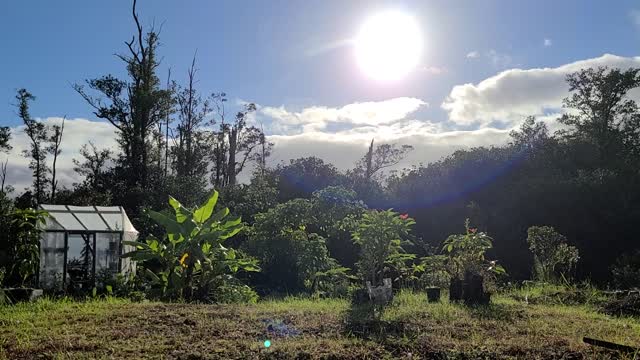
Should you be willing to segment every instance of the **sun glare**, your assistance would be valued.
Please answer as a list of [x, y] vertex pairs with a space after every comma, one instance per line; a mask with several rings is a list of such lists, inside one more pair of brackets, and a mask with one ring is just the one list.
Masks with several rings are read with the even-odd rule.
[[374, 15], [365, 21], [355, 39], [355, 53], [358, 64], [365, 74], [375, 79], [384, 81], [400, 79], [417, 66], [420, 60], [422, 49], [422, 38], [420, 29], [415, 19], [410, 15], [397, 11], [388, 11]]

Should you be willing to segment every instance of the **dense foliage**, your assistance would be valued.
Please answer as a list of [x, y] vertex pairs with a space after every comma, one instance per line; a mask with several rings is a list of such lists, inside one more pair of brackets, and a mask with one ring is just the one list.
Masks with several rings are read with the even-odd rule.
[[[234, 249], [223, 246], [224, 241], [241, 231], [243, 226], [239, 217], [228, 217], [230, 209], [224, 208], [214, 211], [218, 198], [218, 192], [214, 192], [212, 196], [201, 206], [192, 210], [185, 207], [171, 196], [169, 201], [174, 213], [164, 212], [148, 211], [150, 217], [164, 228], [164, 233], [161, 237], [151, 236], [143, 242], [124, 242], [125, 245], [135, 246], [135, 250], [122, 256], [130, 257], [137, 262], [138, 270], [145, 279], [143, 287], [148, 287], [149, 292], [166, 299], [207, 300], [219, 301], [236, 300], [237, 296], [232, 293], [251, 294], [251, 291], [233, 276], [239, 271], [259, 271], [255, 260], [244, 256]], [[248, 300], [256, 299], [254, 295], [250, 295]]]
[[568, 277], [569, 273], [576, 265], [579, 259], [578, 250], [574, 247], [567, 244], [567, 239], [563, 235], [556, 232], [552, 227], [546, 226], [533, 226], [528, 229], [528, 234], [527, 241], [534, 256], [534, 273], [537, 279], [543, 281], [549, 281], [554, 280], [559, 276], [564, 278]]

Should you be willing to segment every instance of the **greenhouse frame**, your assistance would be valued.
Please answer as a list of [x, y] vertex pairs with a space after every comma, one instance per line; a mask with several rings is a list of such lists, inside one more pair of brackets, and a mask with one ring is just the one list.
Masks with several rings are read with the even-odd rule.
[[43, 204], [39, 207], [48, 213], [40, 240], [40, 268], [38, 281], [41, 288], [60, 290], [79, 290], [93, 288], [96, 284], [96, 279], [106, 276], [112, 277], [119, 274], [135, 273], [135, 263], [127, 258], [121, 258], [122, 254], [134, 250], [133, 246], [121, 244], [125, 241], [137, 241], [138, 232], [131, 223], [125, 211], [120, 206], [89, 206], [47, 205]]

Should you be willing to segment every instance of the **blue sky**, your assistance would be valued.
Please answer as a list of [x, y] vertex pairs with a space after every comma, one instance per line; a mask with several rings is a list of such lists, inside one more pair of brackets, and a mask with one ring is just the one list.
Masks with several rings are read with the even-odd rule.
[[[634, 1], [386, 1], [158, 1], [140, 0], [139, 10], [144, 25], [162, 26], [160, 54], [163, 58], [162, 76], [170, 65], [177, 80], [183, 79], [187, 66], [197, 48], [200, 80], [199, 87], [204, 91], [225, 91], [229, 96], [275, 106], [281, 105], [299, 107], [318, 104], [337, 106], [359, 101], [375, 101], [401, 96], [418, 97], [431, 104], [439, 104], [454, 85], [479, 81], [507, 67], [551, 67], [608, 53], [624, 56], [637, 55], [640, 38], [638, 28], [634, 26], [630, 12], [640, 5]], [[32, 108], [34, 116], [92, 117], [90, 110], [69, 84], [106, 73], [123, 75], [123, 65], [112, 54], [126, 51], [123, 41], [129, 39], [134, 29], [131, 19], [129, 1], [74, 1], [6, 1], [1, 4], [0, 39], [3, 66], [0, 72], [0, 118], [3, 124], [16, 125], [17, 121], [12, 103], [16, 88], [26, 87], [38, 97]], [[438, 75], [419, 73], [392, 84], [379, 84], [361, 74], [354, 61], [351, 49], [347, 46], [313, 55], [309, 53], [328, 44], [353, 37], [362, 21], [371, 13], [387, 8], [400, 8], [416, 17], [422, 26], [425, 48], [422, 61], [424, 65], [446, 69], [446, 73]], [[511, 63], [496, 67], [487, 59], [471, 61], [464, 56], [471, 51], [486, 52], [492, 50], [511, 58]], [[432, 107], [430, 116], [441, 120], [446, 115], [437, 107]], [[551, 39], [553, 46], [543, 47], [544, 38]]]
[[[164, 80], [170, 66], [174, 79], [183, 83], [193, 55], [197, 49], [198, 89], [204, 93], [226, 92], [230, 99], [256, 102], [260, 108], [255, 118], [263, 122], [275, 145], [273, 163], [300, 156], [319, 155], [342, 169], [350, 168], [374, 137], [376, 141], [410, 144], [417, 147], [401, 167], [434, 161], [460, 148], [500, 144], [508, 141], [508, 132], [527, 115], [537, 115], [554, 130], [566, 90], [565, 74], [590, 66], [640, 67], [640, 4], [637, 0], [603, 1], [570, 0], [512, 1], [485, 0], [447, 1], [334, 1], [330, 0], [280, 1], [203, 1], [139, 0], [138, 9], [143, 26], [162, 26], [159, 54], [163, 61], [158, 75]], [[14, 127], [13, 153], [8, 154], [16, 185], [30, 182], [27, 166], [19, 151], [27, 146], [13, 103], [16, 90], [25, 87], [36, 96], [31, 115], [53, 123], [66, 114], [68, 133], [60, 160], [62, 179], [69, 184], [78, 180], [71, 163], [81, 145], [90, 139], [105, 147], [115, 147], [112, 126], [95, 118], [89, 107], [70, 86], [108, 73], [124, 78], [124, 65], [113, 54], [126, 52], [125, 42], [135, 31], [129, 0], [105, 1], [21, 1], [0, 2], [0, 124]], [[353, 46], [349, 44], [364, 21], [372, 15], [387, 10], [399, 10], [414, 17], [421, 27], [424, 48], [419, 65], [403, 79], [391, 82], [375, 81], [363, 73], [356, 62]], [[640, 99], [640, 91], [631, 96]]]

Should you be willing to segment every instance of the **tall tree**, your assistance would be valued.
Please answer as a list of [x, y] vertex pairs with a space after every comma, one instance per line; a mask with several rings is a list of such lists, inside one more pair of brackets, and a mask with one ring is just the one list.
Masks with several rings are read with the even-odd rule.
[[188, 76], [187, 85], [183, 88], [178, 87], [176, 94], [176, 98], [178, 106], [178, 124], [176, 128], [175, 144], [173, 150], [175, 157], [174, 165], [176, 177], [180, 178], [187, 177], [193, 177], [202, 178], [204, 182], [207, 170], [206, 152], [209, 146], [208, 141], [209, 134], [203, 129], [206, 124], [206, 119], [211, 110], [210, 99], [202, 99], [195, 88], [197, 68], [195, 55], [187, 74]]
[[558, 120], [563, 124], [571, 126], [571, 131], [566, 135], [593, 143], [598, 151], [600, 166], [604, 167], [630, 152], [638, 153], [640, 142], [640, 114], [637, 103], [627, 96], [630, 90], [640, 87], [640, 69], [633, 68], [623, 71], [619, 69], [610, 69], [605, 67], [583, 69], [570, 74], [566, 77], [571, 95], [563, 100], [564, 107], [572, 111], [564, 115]]
[[46, 149], [44, 144], [47, 140], [47, 127], [42, 123], [31, 118], [29, 111], [29, 102], [35, 100], [35, 97], [25, 89], [18, 90], [16, 97], [19, 117], [21, 118], [25, 126], [25, 131], [30, 140], [30, 150], [23, 150], [23, 156], [31, 159], [29, 167], [32, 171], [33, 177], [33, 184], [36, 202], [40, 204], [44, 199], [46, 191], [47, 177], [48, 168], [46, 164]]
[[72, 160], [75, 166], [73, 171], [85, 177], [85, 181], [89, 186], [91, 190], [98, 192], [103, 190], [107, 170], [106, 166], [112, 159], [112, 151], [109, 149], [98, 149], [93, 142], [89, 141], [88, 145], [84, 144], [80, 150], [80, 154], [84, 159], [82, 162], [75, 158]]
[[7, 158], [4, 162], [0, 163], [0, 198], [2, 198], [6, 195], [5, 190], [5, 184], [7, 172], [8, 159]]
[[[95, 110], [94, 114], [98, 117], [109, 121], [118, 131], [120, 137], [119, 142], [124, 154], [125, 165], [131, 177], [130, 183], [144, 188], [147, 184], [149, 169], [151, 162], [149, 149], [154, 128], [162, 120], [166, 118], [167, 112], [171, 110], [172, 95], [170, 90], [160, 88], [160, 82], [156, 73], [159, 63], [156, 54], [158, 43], [158, 33], [152, 28], [145, 36], [136, 11], [136, 0], [133, 0], [132, 14], [137, 31], [130, 42], [125, 42], [129, 51], [129, 55], [117, 55], [126, 65], [129, 77], [128, 81], [121, 80], [109, 75], [86, 81], [90, 88], [102, 94], [103, 98], [90, 96], [85, 90], [84, 86], [76, 84], [74, 88]], [[103, 102], [106, 97], [107, 103]]]
[[409, 145], [405, 145], [399, 146], [395, 144], [383, 144], [377, 145], [374, 150], [374, 140], [372, 140], [367, 153], [356, 165], [358, 172], [362, 173], [365, 180], [369, 181], [381, 170], [398, 164], [405, 157], [407, 153], [413, 150], [413, 146]]
[[268, 142], [261, 128], [247, 124], [250, 114], [256, 111], [256, 105], [252, 103], [245, 104], [242, 110], [236, 113], [234, 121], [230, 122], [225, 122], [224, 102], [226, 102], [226, 94], [213, 94], [213, 99], [218, 113], [219, 123], [219, 130], [214, 133], [214, 147], [212, 155], [214, 170], [212, 181], [215, 187], [219, 188], [237, 185], [237, 176], [245, 167], [248, 161], [255, 161], [259, 167], [261, 163], [266, 163], [266, 157], [270, 155], [273, 144]]
[[[211, 158], [213, 165], [213, 172], [211, 176], [211, 181], [215, 188], [219, 189], [223, 187], [226, 176], [227, 166], [227, 148], [225, 136], [227, 125], [225, 121], [226, 112], [225, 109], [225, 104], [227, 101], [225, 93], [214, 93], [211, 97], [216, 110], [217, 118], [219, 122], [219, 130], [213, 134], [214, 140]], [[211, 125], [215, 125], [215, 119], [211, 121]]]
[[53, 125], [51, 128], [51, 134], [48, 140], [50, 144], [46, 151], [53, 155], [53, 160], [51, 170], [51, 187], [50, 202], [55, 205], [55, 198], [57, 185], [56, 172], [57, 159], [59, 154], [61, 153], [60, 147], [64, 130], [65, 118], [63, 118], [61, 125]]
[[266, 142], [265, 137], [261, 130], [254, 126], [247, 126], [247, 117], [257, 109], [254, 103], [244, 104], [244, 109], [236, 114], [235, 122], [229, 124], [227, 129], [228, 143], [228, 159], [225, 185], [235, 186], [237, 175], [243, 170], [248, 159], [256, 159], [256, 155], [254, 152], [258, 146], [264, 145]]
[[2, 126], [4, 127], [0, 127], [0, 151], [8, 151], [12, 149], [12, 146], [10, 145], [11, 133], [11, 129], [7, 126]]

